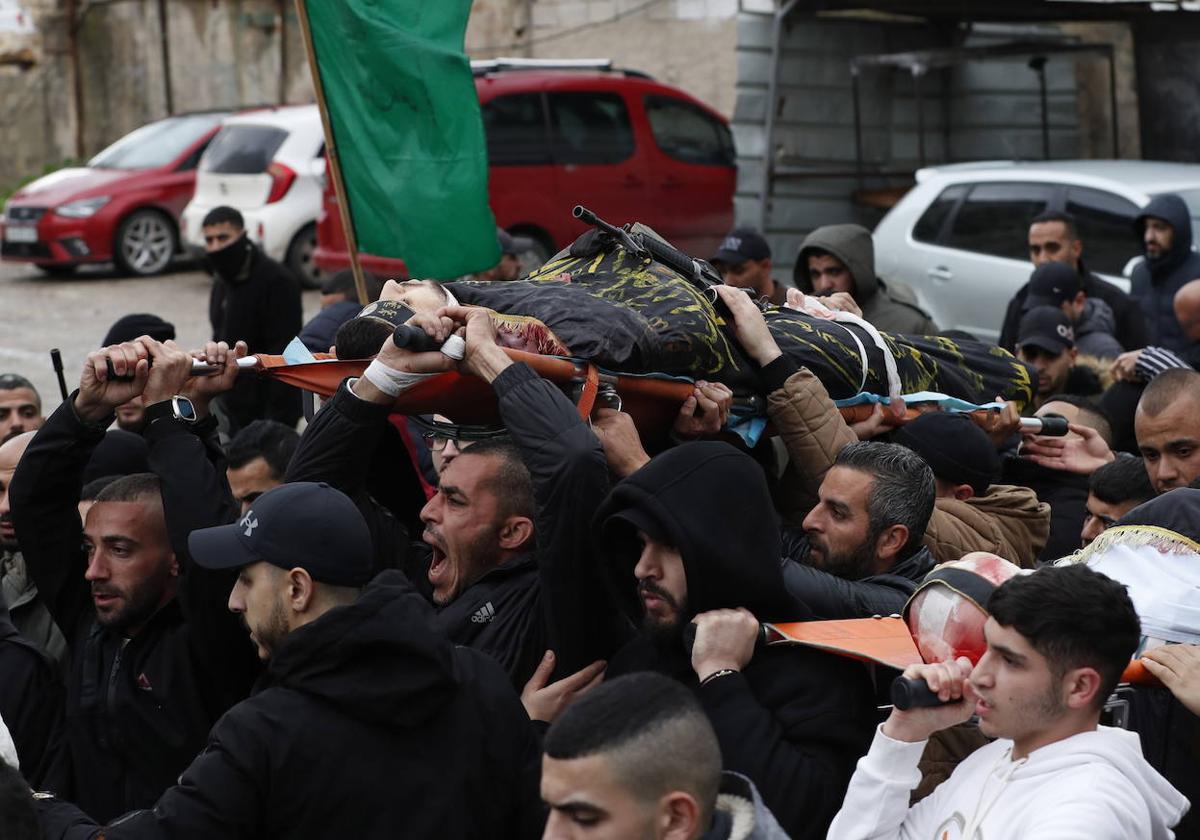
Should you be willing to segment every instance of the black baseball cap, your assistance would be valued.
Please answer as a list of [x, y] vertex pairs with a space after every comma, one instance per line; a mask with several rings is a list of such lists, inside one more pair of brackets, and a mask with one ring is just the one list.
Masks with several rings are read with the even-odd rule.
[[279, 486], [258, 497], [249, 511], [237, 523], [195, 530], [188, 537], [189, 552], [199, 567], [215, 570], [240, 568], [262, 561], [284, 569], [304, 568], [314, 581], [336, 586], [356, 587], [364, 585], [373, 577], [374, 555], [371, 537], [366, 522], [357, 507], [346, 495], [325, 483], [297, 482]]
[[1028, 310], [1040, 306], [1051, 306], [1056, 307], [1069, 300], [1073, 300], [1083, 288], [1083, 280], [1079, 273], [1071, 266], [1061, 262], [1048, 262], [1035, 269], [1031, 274], [1024, 308]]
[[519, 256], [533, 249], [535, 244], [533, 239], [526, 237], [514, 236], [510, 234], [502, 228], [497, 228], [497, 236], [502, 254], [515, 256]]
[[1056, 306], [1039, 306], [1031, 309], [1023, 316], [1019, 324], [1017, 342], [1017, 347], [1033, 346], [1056, 355], [1074, 346], [1074, 338], [1073, 329], [1067, 316]]
[[730, 265], [739, 265], [747, 260], [762, 260], [771, 258], [771, 250], [765, 238], [756, 230], [752, 228], [737, 228], [730, 232], [717, 251], [710, 260], [711, 263], [722, 263]]

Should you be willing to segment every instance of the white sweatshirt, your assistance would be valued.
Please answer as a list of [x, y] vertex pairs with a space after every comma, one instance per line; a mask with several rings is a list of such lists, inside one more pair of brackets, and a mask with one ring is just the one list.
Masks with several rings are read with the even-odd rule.
[[832, 824], [826, 840], [1010, 840], [1171, 840], [1172, 830], [1188, 809], [1189, 802], [1143, 759], [1137, 734], [1104, 726], [1046, 746], [1015, 762], [1010, 760], [1012, 742], [1002, 738], [978, 750], [962, 762], [945, 782], [910, 810], [909, 794], [921, 779], [917, 764], [927, 742], [899, 742], [883, 734], [881, 725], [867, 754], [859, 761], [841, 809]]

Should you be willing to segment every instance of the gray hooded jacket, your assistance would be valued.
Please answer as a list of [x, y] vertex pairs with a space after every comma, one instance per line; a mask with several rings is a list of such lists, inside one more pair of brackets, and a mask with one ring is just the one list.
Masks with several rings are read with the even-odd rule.
[[726, 771], [722, 773], [720, 789], [712, 826], [700, 840], [789, 840], [789, 836], [782, 828], [766, 805], [750, 779], [737, 773]]
[[866, 228], [855, 224], [841, 224], [820, 227], [809, 234], [802, 244], [794, 269], [794, 282], [797, 288], [810, 295], [814, 290], [807, 270], [807, 255], [814, 250], [828, 253], [845, 264], [853, 279], [852, 295], [862, 310], [864, 318], [882, 332], [916, 335], [935, 335], [939, 330], [927, 314], [918, 307], [915, 296], [911, 290], [902, 284], [885, 285], [875, 274], [874, 246], [871, 234]]
[[1107, 303], [1097, 298], [1088, 297], [1085, 302], [1083, 311], [1073, 325], [1076, 345], [1080, 353], [1103, 359], [1115, 359], [1125, 350], [1115, 336], [1116, 323], [1113, 311]]

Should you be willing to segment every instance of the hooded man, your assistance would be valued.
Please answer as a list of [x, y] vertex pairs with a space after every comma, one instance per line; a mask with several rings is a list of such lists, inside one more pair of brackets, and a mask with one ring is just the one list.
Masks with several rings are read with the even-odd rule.
[[[244, 340], [252, 353], [280, 354], [302, 327], [302, 307], [298, 281], [288, 270], [265, 255], [247, 236], [241, 214], [231, 207], [221, 206], [210, 211], [201, 223], [205, 245], [205, 265], [214, 277], [208, 311], [215, 342], [224, 341], [231, 347]], [[272, 419], [294, 427], [302, 414], [300, 395], [293, 387], [266, 378], [242, 377], [231, 391], [222, 397], [221, 403], [229, 422], [230, 436], [255, 419]]]
[[[823, 837], [855, 759], [862, 752], [874, 712], [873, 692], [862, 665], [801, 646], [772, 646], [756, 650], [760, 622], [804, 619], [807, 610], [787, 595], [781, 572], [779, 524], [762, 471], [750, 457], [720, 442], [690, 442], [664, 452], [615, 486], [596, 515], [605, 571], [619, 608], [643, 629], [609, 661], [608, 677], [636, 671], [655, 671], [677, 679], [695, 691], [717, 734], [726, 769], [748, 776], [787, 832], [796, 839]], [[690, 656], [683, 639], [689, 624], [696, 628]]]
[[211, 730], [207, 746], [152, 809], [132, 813], [106, 829], [92, 824], [67, 803], [40, 801], [47, 838], [274, 837], [345, 837], [534, 838], [543, 820], [537, 795], [539, 748], [532, 726], [500, 667], [487, 657], [439, 638], [431, 627], [432, 610], [399, 572], [385, 572], [372, 582], [373, 549], [367, 525], [350, 499], [327, 485], [297, 482], [265, 493], [238, 523], [193, 531], [188, 546], [196, 562], [212, 570], [239, 570], [228, 607], [241, 616], [267, 669], [249, 698], [232, 708]]
[[917, 305], [916, 297], [911, 290], [901, 284], [886, 285], [875, 274], [874, 244], [870, 231], [852, 223], [820, 227], [808, 235], [801, 246], [794, 269], [794, 285], [807, 294], [826, 296], [839, 292], [850, 293], [862, 311], [862, 317], [882, 332], [916, 335], [935, 335], [938, 331], [937, 325]]
[[1193, 236], [1190, 212], [1184, 200], [1176, 194], [1167, 193], [1155, 197], [1135, 219], [1136, 229], [1143, 242], [1144, 260], [1134, 268], [1131, 280], [1131, 296], [1139, 301], [1147, 317], [1149, 345], [1160, 346], [1177, 353], [1185, 352], [1193, 344], [1176, 317], [1174, 303], [1176, 294], [1186, 283], [1200, 278], [1200, 255], [1192, 252]]

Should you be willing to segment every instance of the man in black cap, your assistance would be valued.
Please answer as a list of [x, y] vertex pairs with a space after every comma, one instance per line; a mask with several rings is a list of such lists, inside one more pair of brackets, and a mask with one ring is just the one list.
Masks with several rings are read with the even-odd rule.
[[1059, 307], [1071, 322], [1076, 346], [1080, 353], [1104, 359], [1115, 359], [1125, 350], [1115, 336], [1116, 322], [1111, 308], [1102, 299], [1087, 297], [1082, 276], [1068, 265], [1060, 262], [1047, 262], [1035, 269], [1031, 275], [1025, 301], [1027, 309], [1043, 306]]
[[[1028, 230], [1027, 241], [1030, 260], [1035, 268], [1050, 262], [1059, 262], [1067, 265], [1081, 277], [1083, 290], [1089, 298], [1105, 301], [1112, 310], [1116, 323], [1115, 336], [1125, 349], [1132, 350], [1146, 345], [1146, 319], [1140, 305], [1125, 292], [1088, 269], [1083, 258], [1085, 249], [1073, 217], [1059, 211], [1046, 211], [1031, 220]], [[1021, 316], [1028, 307], [1026, 300], [1030, 287], [1026, 282], [1008, 303], [998, 342], [999, 346], [1011, 352], [1015, 351], [1016, 336]]]
[[1031, 404], [1026, 407], [1029, 414], [1035, 411], [1049, 396], [1062, 393], [1083, 396], [1092, 396], [1103, 391], [1098, 376], [1091, 368], [1075, 365], [1078, 354], [1073, 329], [1066, 314], [1057, 307], [1039, 306], [1031, 309], [1023, 316], [1019, 326], [1017, 338], [1017, 358], [1035, 368], [1038, 375], [1037, 392]]
[[772, 252], [766, 240], [755, 228], [741, 227], [730, 232], [710, 261], [719, 272], [727, 285], [754, 290], [757, 296], [767, 298], [772, 304], [783, 305], [786, 301], [786, 288], [772, 278]]
[[[539, 746], [532, 726], [500, 666], [486, 656], [443, 640], [431, 629], [432, 610], [398, 571], [385, 572], [372, 582], [374, 552], [367, 524], [350, 498], [325, 484], [301, 482], [266, 492], [237, 523], [193, 531], [187, 545], [198, 564], [212, 571], [238, 571], [228, 607], [241, 616], [260, 658], [269, 664], [250, 697], [231, 709], [211, 730], [207, 746], [152, 809], [135, 812], [107, 829], [91, 824], [67, 803], [43, 800], [40, 805], [46, 837], [355, 837], [536, 838], [543, 819], [538, 793]], [[353, 763], [331, 760], [331, 747]]]
[[935, 412], [919, 416], [899, 429], [893, 439], [922, 456], [933, 471], [937, 496], [934, 512], [926, 529], [924, 542], [939, 563], [952, 562], [971, 552], [982, 551], [994, 554], [1023, 567], [1031, 567], [1049, 537], [1051, 509], [1030, 488], [1011, 484], [993, 484], [1000, 473], [1001, 459], [993, 443], [979, 426], [962, 414]]

